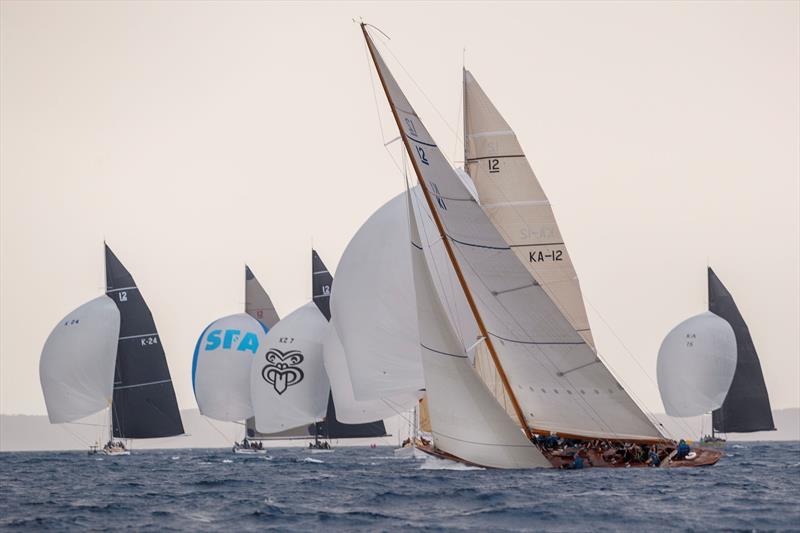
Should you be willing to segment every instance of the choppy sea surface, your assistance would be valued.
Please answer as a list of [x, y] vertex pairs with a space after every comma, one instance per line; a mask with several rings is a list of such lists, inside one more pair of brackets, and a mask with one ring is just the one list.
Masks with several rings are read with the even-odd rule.
[[89, 456], [84, 452], [0, 453], [0, 529], [59, 530], [125, 529], [158, 531], [181, 530], [223, 531], [290, 530], [397, 530], [510, 531], [533, 530], [572, 531], [800, 531], [800, 442], [727, 444], [727, 455], [715, 467], [676, 469], [609, 469], [513, 471], [472, 469], [435, 458], [421, 459], [395, 457], [392, 448], [337, 448], [334, 453], [312, 455], [299, 448], [269, 449], [269, 457], [233, 455], [230, 450], [136, 450], [128, 457]]

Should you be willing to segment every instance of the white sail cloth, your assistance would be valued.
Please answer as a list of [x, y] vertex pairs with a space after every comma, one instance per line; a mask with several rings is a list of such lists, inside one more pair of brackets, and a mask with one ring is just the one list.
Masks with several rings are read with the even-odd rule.
[[120, 313], [114, 301], [104, 294], [84, 304], [65, 316], [53, 330], [45, 343], [40, 360], [40, 378], [50, 423], [71, 422], [92, 414], [110, 406], [112, 401], [115, 366], [120, 326]]
[[[338, 266], [331, 296], [331, 310], [336, 330], [345, 352], [354, 398], [360, 401], [377, 400], [398, 395], [405, 396], [410, 402], [399, 410], [411, 409], [416, 403], [417, 393], [425, 386], [418, 346], [419, 334], [417, 324], [412, 272], [406, 247], [409, 240], [407, 214], [403, 195], [399, 195], [385, 204], [369, 217], [353, 237], [344, 252]], [[341, 406], [337, 398], [336, 404], [338, 417]]]
[[[433, 202], [466, 280], [525, 417], [525, 423], [538, 431], [551, 431], [589, 437], [631, 439], [661, 439], [660, 433], [617, 382], [594, 352], [519, 260], [447, 162], [400, 89], [370, 39], [375, 61], [419, 177], [433, 196]], [[476, 341], [462, 337], [462, 343]]]
[[347, 362], [344, 348], [335, 328], [336, 318], [334, 314], [323, 343], [323, 355], [326, 372], [329, 378], [338, 421], [348, 424], [367, 423], [391, 417], [408, 410], [410, 406], [414, 406], [421, 396], [422, 392], [412, 392], [379, 398], [372, 400], [357, 400], [354, 395], [347, 366]]
[[466, 461], [493, 468], [518, 468], [551, 467], [550, 463], [507, 415], [469, 364], [464, 348], [454, 333], [435, 290], [423, 251], [413, 214], [410, 218], [411, 234], [411, 250], [420, 334], [420, 345], [425, 374], [428, 407], [434, 443], [437, 448]]
[[514, 132], [497, 110], [470, 72], [464, 70], [464, 97], [465, 165], [476, 187], [482, 207], [507, 244], [580, 336], [593, 348], [594, 344], [578, 279], [549, 201], [530, 165]]
[[266, 335], [266, 349], [252, 361], [250, 376], [250, 390], [257, 431], [264, 433], [278, 432], [321, 420], [326, 411], [330, 387], [323, 360], [323, 342], [328, 323], [313, 302], [309, 302], [279, 321]]
[[250, 373], [254, 358], [264, 358], [266, 330], [257, 320], [244, 312], [215, 320], [205, 329], [198, 340], [194, 353], [193, 368], [193, 388], [200, 412], [205, 416], [224, 421], [239, 421], [254, 415], [250, 395]]
[[702, 415], [722, 406], [733, 379], [737, 363], [737, 344], [733, 329], [727, 321], [711, 312], [704, 312], [681, 322], [667, 334], [658, 352], [657, 369], [657, 378], [659, 389], [666, 413], [671, 416], [686, 417]]

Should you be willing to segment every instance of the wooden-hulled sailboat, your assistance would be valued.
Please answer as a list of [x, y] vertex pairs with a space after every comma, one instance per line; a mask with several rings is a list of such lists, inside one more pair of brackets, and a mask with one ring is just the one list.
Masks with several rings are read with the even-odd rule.
[[[434, 442], [431, 452], [478, 465], [507, 468], [577, 465], [580, 456], [593, 466], [646, 466], [638, 457], [647, 445], [657, 458], [650, 462], [669, 466], [714, 464], [721, 454], [712, 450], [697, 450], [692, 461], [674, 461], [674, 442], [666, 439], [619, 384], [596, 354], [591, 337], [559, 295], [572, 290], [563, 283], [547, 287], [558, 275], [527, 268], [513, 248], [524, 247], [529, 260], [564, 262], [563, 242], [543, 240], [554, 235], [532, 229], [527, 242], [512, 246], [496, 227], [502, 220], [491, 220], [447, 162], [382, 60], [365, 24], [361, 28], [427, 206], [415, 202], [411, 240], [423, 362]], [[480, 335], [478, 339], [460, 339], [448, 319], [447, 311], [439, 301], [424, 249], [443, 246]], [[504, 173], [499, 160], [525, 159], [520, 150], [507, 154], [503, 140], [517, 141], [508, 127], [501, 130], [507, 137], [494, 139], [492, 158], [498, 161], [486, 174]], [[417, 226], [424, 226], [429, 216], [435, 224], [435, 235], [426, 242], [418, 238]], [[477, 374], [469, 360], [491, 360], [491, 376]], [[496, 132], [473, 130], [472, 139], [491, 138]], [[527, 177], [518, 174], [508, 177], [521, 183], [535, 178], [531, 171]], [[473, 153], [468, 158], [483, 162], [485, 156]], [[520, 200], [544, 205], [547, 199]], [[500, 389], [487, 387], [487, 382], [501, 383]], [[513, 205], [498, 205], [499, 215], [506, 209]], [[516, 202], [516, 196], [506, 197], [505, 202]]]
[[40, 378], [51, 423], [72, 422], [107, 408], [109, 412], [109, 438], [104, 446], [97, 445], [90, 447], [90, 452], [111, 455], [130, 455], [123, 440], [168, 437], [182, 435], [184, 431], [163, 347], [152, 316], [133, 278], [107, 245], [105, 246], [106, 294], [74, 310], [56, 326], [44, 345], [40, 363]]
[[669, 416], [686, 417], [702, 415], [711, 411], [711, 435], [705, 435], [700, 442], [705, 445], [722, 446], [726, 441], [716, 433], [768, 431], [775, 430], [768, 393], [757, 353], [747, 325], [730, 293], [711, 268], [708, 268], [708, 311], [685, 320], [673, 329], [662, 342], [658, 357], [658, 378], [659, 388], [666, 412]]

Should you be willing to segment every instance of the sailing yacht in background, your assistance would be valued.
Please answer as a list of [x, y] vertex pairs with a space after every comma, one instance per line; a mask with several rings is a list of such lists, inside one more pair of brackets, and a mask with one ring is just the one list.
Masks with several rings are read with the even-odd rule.
[[718, 437], [716, 433], [768, 431], [775, 430], [768, 393], [757, 353], [747, 325], [730, 293], [712, 269], [708, 267], [708, 311], [687, 319], [671, 330], [662, 343], [658, 356], [657, 374], [660, 393], [668, 415], [679, 417], [699, 416], [712, 411], [711, 435], [704, 436], [700, 443], [715, 446], [724, 446], [725, 439]]
[[[470, 91], [471, 77], [465, 73], [465, 121], [468, 125], [467, 159], [483, 208], [448, 163], [381, 58], [365, 23], [361, 25], [363, 35], [424, 197], [409, 193], [412, 259], [424, 373], [434, 441], [428, 453], [473, 464], [501, 468], [564, 467], [572, 464], [578, 454], [584, 454], [593, 466], [648, 466], [648, 462], [627, 459], [629, 450], [648, 446], [664, 466], [698, 466], [716, 463], [721, 453], [699, 448], [691, 459], [675, 460], [675, 443], [666, 438], [617, 381], [596, 353], [576, 278], [548, 203], [510, 128], [481, 92]], [[436, 283], [442, 285], [440, 265], [452, 269], [477, 332], [476, 339], [465, 336], [449, 300], [444, 306]], [[442, 247], [449, 263], [436, 265], [429, 259]], [[559, 447], [548, 445], [554, 438]]]
[[313, 296], [312, 301], [295, 310], [277, 323], [268, 333], [265, 339], [265, 347], [253, 361], [250, 371], [250, 390], [255, 418], [255, 430], [272, 438], [313, 438], [314, 442], [309, 444], [309, 449], [318, 452], [330, 450], [330, 444], [319, 439], [380, 437], [386, 435], [383, 420], [372, 420], [366, 423], [352, 424], [339, 421], [324, 358], [325, 345], [329, 338], [330, 296], [333, 279], [316, 252], [312, 250], [312, 276]]
[[107, 408], [109, 412], [109, 440], [104, 446], [90, 446], [90, 452], [108, 455], [130, 455], [129, 450], [121, 439], [161, 438], [182, 435], [184, 431], [163, 347], [151, 313], [133, 278], [107, 245], [105, 247], [106, 293], [71, 312], [54, 328], [44, 345], [40, 362], [40, 377], [50, 423], [73, 422]]
[[[260, 349], [264, 346], [266, 334], [279, 320], [277, 313], [269, 297], [258, 282], [249, 267], [245, 266], [245, 312], [218, 319], [205, 328], [197, 342], [193, 357], [192, 374], [193, 388], [199, 409], [204, 416], [223, 421], [240, 422], [252, 419], [253, 411], [250, 395], [249, 378], [253, 358], [260, 355]], [[267, 454], [257, 439], [248, 440], [247, 428], [242, 442], [235, 442], [232, 449], [236, 454]]]

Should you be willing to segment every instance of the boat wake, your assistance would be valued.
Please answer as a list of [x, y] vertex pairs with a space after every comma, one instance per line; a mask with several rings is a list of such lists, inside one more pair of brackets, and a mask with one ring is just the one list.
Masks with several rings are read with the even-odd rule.
[[483, 467], [471, 466], [458, 462], [431, 456], [426, 456], [423, 463], [419, 467], [420, 470], [452, 470], [456, 471], [479, 470], [485, 470]]

